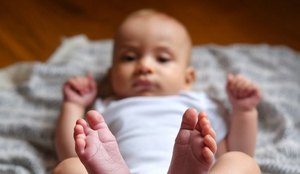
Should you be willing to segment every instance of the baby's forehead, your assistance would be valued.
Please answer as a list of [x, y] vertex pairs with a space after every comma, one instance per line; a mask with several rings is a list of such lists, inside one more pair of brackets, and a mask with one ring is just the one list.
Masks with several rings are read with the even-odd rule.
[[[158, 14], [154, 13], [156, 14], [140, 15], [134, 15], [127, 18], [126, 19], [120, 26], [118, 31], [116, 34], [116, 39], [120, 39], [125, 37], [129, 37], [130, 39], [130, 34], [135, 32], [136, 31], [146, 30], [149, 31], [156, 31], [156, 32], [155, 36], [162, 36], [162, 40], [165, 36], [170, 36], [186, 44], [191, 45], [191, 39], [187, 30], [184, 25], [175, 19], [166, 15], [158, 13]], [[163, 32], [163, 31], [167, 31], [168, 32]]]
[[170, 27], [178, 29], [180, 29], [188, 34], [186, 29], [185, 26], [178, 21], [176, 19], [162, 13], [152, 13], [154, 14], [140, 15], [134, 15], [127, 18], [123, 23], [123, 25], [129, 24], [129, 25], [136, 22], [141, 22], [145, 24], [155, 24], [157, 25], [152, 25], [152, 27], [157, 27], [159, 28], [167, 26]]
[[[121, 47], [123, 42], [127, 39], [131, 40], [131, 34], [134, 34], [136, 30], [140, 31], [141, 29], [148, 30], [152, 30], [159, 31], [153, 36], [159, 36], [164, 37], [164, 34], [171, 36], [174, 41], [173, 43], [180, 43], [181, 52], [185, 52], [188, 58], [190, 55], [192, 44], [191, 39], [187, 30], [185, 26], [180, 22], [174, 18], [167, 15], [163, 13], [157, 12], [153, 12], [139, 13], [133, 14], [126, 18], [120, 26], [115, 38], [115, 44], [114, 51], [117, 51]], [[161, 32], [161, 30], [167, 28], [169, 32]]]

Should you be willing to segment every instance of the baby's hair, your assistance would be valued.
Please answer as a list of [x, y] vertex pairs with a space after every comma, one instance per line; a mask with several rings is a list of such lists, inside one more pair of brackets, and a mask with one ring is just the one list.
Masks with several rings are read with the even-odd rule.
[[167, 20], [171, 20], [176, 22], [182, 25], [183, 27], [184, 25], [173, 17], [167, 14], [154, 9], [142, 9], [137, 11], [136, 11], [128, 15], [125, 20], [136, 17], [143, 17], [145, 18], [150, 17], [157, 16], [167, 19]]
[[163, 13], [156, 11], [158, 10], [152, 9], [142, 9], [137, 11], [136, 11], [132, 13], [128, 16], [128, 18], [134, 16], [144, 16], [158, 14], [163, 14]]

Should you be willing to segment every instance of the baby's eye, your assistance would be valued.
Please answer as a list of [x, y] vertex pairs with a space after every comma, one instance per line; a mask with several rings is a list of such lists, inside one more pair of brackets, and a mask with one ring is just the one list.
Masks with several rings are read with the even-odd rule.
[[169, 62], [171, 59], [167, 57], [159, 56], [157, 59], [158, 62], [163, 64]]
[[131, 62], [135, 60], [136, 58], [136, 56], [132, 55], [125, 55], [121, 57], [121, 60], [125, 62]]

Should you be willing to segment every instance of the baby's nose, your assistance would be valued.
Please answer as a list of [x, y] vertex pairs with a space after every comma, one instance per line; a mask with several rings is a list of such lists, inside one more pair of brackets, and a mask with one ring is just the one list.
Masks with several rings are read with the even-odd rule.
[[137, 67], [137, 72], [140, 74], [148, 74], [153, 73], [154, 67], [153, 67], [154, 65], [151, 59], [149, 58], [143, 58], [139, 60]]

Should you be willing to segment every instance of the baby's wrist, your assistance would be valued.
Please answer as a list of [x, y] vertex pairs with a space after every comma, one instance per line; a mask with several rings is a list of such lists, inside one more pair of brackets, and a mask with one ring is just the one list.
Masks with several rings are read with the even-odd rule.
[[85, 107], [76, 103], [67, 101], [64, 101], [62, 105], [62, 108], [61, 108], [63, 112], [67, 112], [65, 111], [69, 112], [71, 111], [73, 113], [80, 113], [82, 115], [85, 111]]
[[256, 108], [254, 107], [252, 108], [233, 108], [232, 111], [233, 115], [257, 115], [258, 112]]
[[73, 107], [85, 108], [86, 106], [80, 103], [73, 101], [68, 100], [64, 100], [63, 104], [64, 102], [64, 106], [65, 105]]

